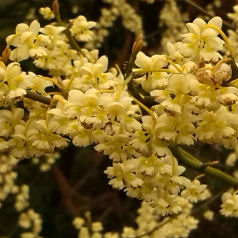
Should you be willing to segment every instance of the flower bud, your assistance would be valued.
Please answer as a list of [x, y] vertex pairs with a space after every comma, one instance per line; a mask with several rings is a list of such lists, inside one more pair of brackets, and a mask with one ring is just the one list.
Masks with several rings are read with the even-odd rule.
[[232, 70], [230, 65], [225, 63], [222, 63], [217, 70], [214, 71], [214, 80], [217, 85], [221, 85], [222, 83], [227, 81], [231, 78], [232, 74]]

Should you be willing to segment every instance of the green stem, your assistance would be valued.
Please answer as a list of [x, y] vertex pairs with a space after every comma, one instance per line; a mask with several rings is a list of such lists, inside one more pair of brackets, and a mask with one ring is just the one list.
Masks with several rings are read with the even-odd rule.
[[25, 97], [33, 100], [36, 101], [43, 103], [47, 105], [50, 105], [51, 101], [51, 98], [41, 95], [40, 94], [29, 91], [27, 91], [27, 95], [26, 93]]
[[192, 210], [191, 215], [194, 215], [199, 212], [205, 208], [206, 208], [212, 203], [216, 200], [224, 193], [227, 188], [226, 186], [226, 189], [224, 189], [220, 191], [216, 194], [212, 196], [198, 207]]
[[134, 67], [134, 63], [136, 56], [135, 54], [131, 54], [129, 60], [129, 61], [126, 67], [125, 72], [125, 79], [127, 79], [132, 72], [132, 68]]
[[53, 9], [57, 23], [61, 26], [65, 27], [66, 28], [64, 32], [67, 37], [72, 48], [79, 52], [81, 52], [81, 48], [80, 47], [75, 40], [71, 34], [69, 29], [70, 25], [65, 24], [62, 20], [60, 16], [58, 0], [54, 0], [53, 3]]
[[68, 27], [66, 27], [65, 32], [66, 35], [72, 48], [79, 52], [81, 52], [81, 48], [80, 47], [73, 37], [72, 36], [70, 32]]
[[181, 147], [177, 146], [176, 147], [172, 147], [170, 148], [172, 152], [176, 157], [179, 160], [190, 167], [191, 168], [200, 172], [204, 173], [213, 177], [221, 180], [232, 185], [238, 185], [238, 179], [235, 178], [224, 172], [220, 170], [207, 165], [199, 160], [183, 149]]

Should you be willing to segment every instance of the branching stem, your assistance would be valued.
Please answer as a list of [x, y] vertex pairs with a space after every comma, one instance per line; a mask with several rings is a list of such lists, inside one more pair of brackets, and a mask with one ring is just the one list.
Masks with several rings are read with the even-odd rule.
[[[212, 18], [216, 16], [210, 13], [205, 9], [200, 6], [193, 1], [191, 0], [184, 0], [186, 3], [192, 6], [201, 12], [205, 15], [206, 15]], [[224, 20], [223, 21], [223, 22], [225, 26], [234, 30], [235, 30], [235, 26], [228, 22]]]
[[229, 184], [234, 185], [238, 185], [238, 179], [235, 178], [224, 172], [220, 170], [207, 165], [199, 160], [182, 148], [178, 146], [174, 147], [172, 147], [170, 148], [176, 158], [193, 169], [211, 176], [223, 181]]
[[50, 105], [51, 101], [51, 98], [41, 95], [37, 93], [33, 92], [27, 90], [27, 95], [26, 93], [25, 97], [33, 100], [36, 101], [43, 103], [47, 105]]
[[149, 114], [152, 118], [154, 122], [156, 122], [156, 118], [153, 111], [152, 111], [141, 102], [137, 99], [131, 95], [130, 95], [137, 104]]
[[65, 34], [67, 37], [72, 48], [79, 52], [81, 52], [81, 48], [80, 47], [72, 36], [69, 30], [69, 26], [68, 25], [70, 24], [65, 24], [62, 20], [60, 16], [58, 0], [53, 0], [52, 6], [55, 16], [57, 23], [62, 26], [65, 27]]

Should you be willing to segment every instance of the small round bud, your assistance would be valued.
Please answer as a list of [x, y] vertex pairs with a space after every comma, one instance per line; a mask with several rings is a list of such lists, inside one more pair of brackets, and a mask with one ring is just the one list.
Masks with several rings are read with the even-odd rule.
[[219, 67], [219, 68], [214, 71], [214, 80], [217, 85], [221, 85], [222, 83], [227, 81], [231, 78], [232, 74], [232, 70], [230, 65], [225, 63], [222, 63]]
[[199, 69], [201, 70], [197, 70], [195, 73], [196, 76], [198, 81], [203, 84], [212, 85], [210, 86], [214, 85], [214, 80], [213, 82], [214, 77], [211, 71], [206, 69]]

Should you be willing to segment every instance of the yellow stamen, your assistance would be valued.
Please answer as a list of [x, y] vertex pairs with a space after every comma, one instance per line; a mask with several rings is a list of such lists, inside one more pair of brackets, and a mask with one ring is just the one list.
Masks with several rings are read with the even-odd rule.
[[120, 96], [121, 92], [132, 79], [133, 79], [132, 74], [121, 84], [123, 85], [118, 86], [118, 89], [115, 94], [114, 99], [115, 101], [119, 101], [118, 100]]
[[45, 94], [49, 95], [62, 95], [62, 93], [58, 92], [49, 92]]
[[62, 86], [57, 82], [51, 78], [47, 77], [42, 77], [48, 81], [52, 82], [54, 84], [60, 89], [62, 89]]
[[72, 75], [71, 76], [69, 80], [69, 84], [68, 82], [66, 89], [65, 90], [65, 92], [68, 92], [71, 85], [72, 84], [75, 77], [76, 76]]
[[179, 65], [177, 65], [172, 61], [169, 59], [167, 59], [167, 62], [172, 65], [175, 67], [173, 68], [176, 68], [178, 72], [182, 73], [182, 69], [177, 66]]
[[142, 74], [156, 72], [163, 72], [174, 73], [172, 70], [168, 69], [152, 69], [148, 70], [142, 69], [133, 69], [133, 73]]
[[114, 96], [114, 100], [117, 101], [119, 100], [120, 95], [123, 88], [123, 87], [121, 84], [118, 88], [118, 89], [115, 94]]
[[151, 110], [137, 99], [131, 95], [129, 96], [132, 97], [135, 102], [142, 108], [147, 112], [148, 112], [148, 113], [152, 118], [154, 122], [156, 122], [156, 118], [153, 111]]
[[115, 66], [119, 73], [119, 74], [123, 75], [118, 65], [116, 64]]
[[115, 92], [115, 90], [107, 89], [109, 90], [105, 89], [102, 89], [104, 90], [99, 90], [95, 92], [96, 94], [103, 93], [111, 93]]
[[65, 103], [65, 99], [63, 97], [59, 95], [56, 95], [51, 99], [50, 106], [52, 106], [53, 102], [58, 101], [64, 103]]
[[202, 177], [206, 175], [205, 174], [201, 174], [197, 176], [193, 179], [193, 181], [197, 180]]
[[207, 28], [211, 28], [217, 31], [221, 35], [225, 42], [228, 50], [230, 53], [233, 59], [235, 58], [234, 55], [232, 48], [228, 39], [226, 35], [221, 29], [216, 26], [211, 24], [208, 24], [203, 27], [204, 29]]
[[224, 58], [220, 60], [219, 60], [215, 66], [214, 65], [213, 72], [217, 72], [216, 71], [220, 66], [221, 64], [227, 62], [232, 61], [232, 59], [230, 58]]

